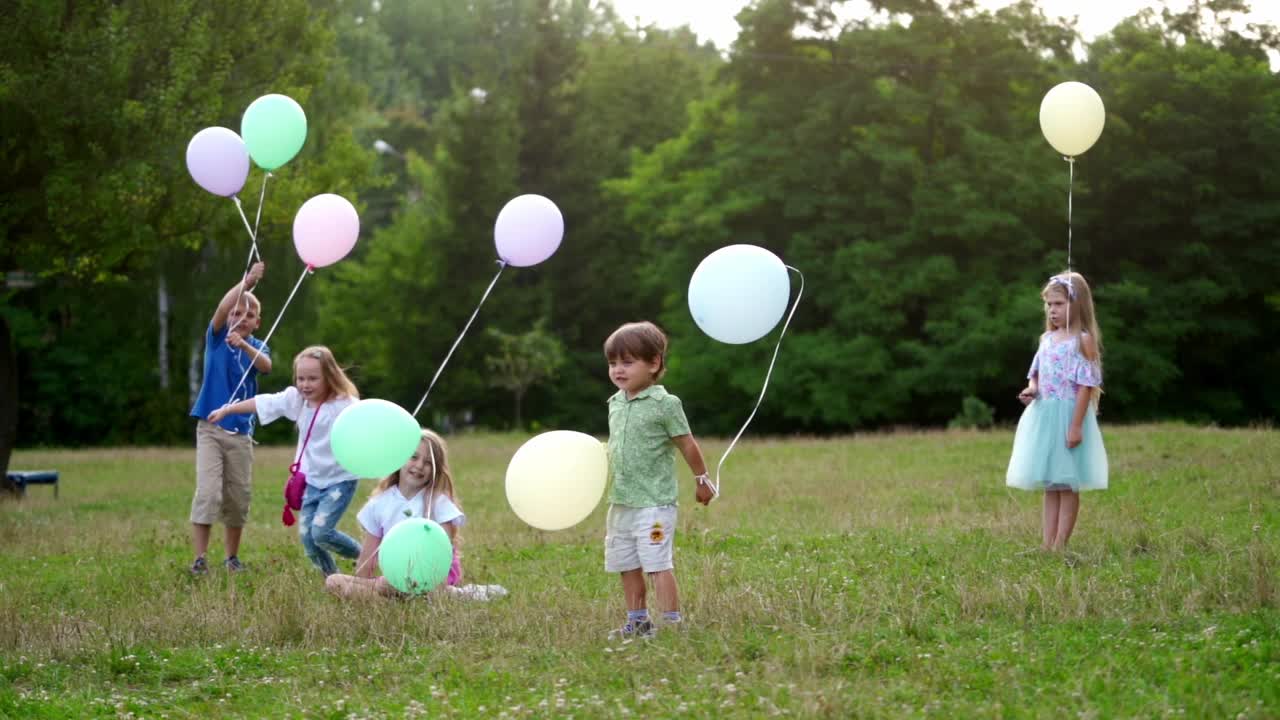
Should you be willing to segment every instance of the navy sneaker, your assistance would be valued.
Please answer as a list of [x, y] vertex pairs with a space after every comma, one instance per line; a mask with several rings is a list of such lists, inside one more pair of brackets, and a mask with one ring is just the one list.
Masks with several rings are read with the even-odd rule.
[[194, 561], [190, 568], [190, 573], [197, 576], [204, 575], [208, 573], [208, 565], [205, 557], [201, 556]]
[[633, 622], [629, 621], [619, 628], [614, 630], [609, 633], [609, 639], [627, 641], [637, 638], [644, 639], [652, 639], [656, 634], [656, 630], [651, 620], [643, 620], [645, 621]]
[[243, 564], [238, 558], [238, 556], [233, 555], [224, 559], [224, 568], [229, 572], [239, 572], [245, 570], [245, 566]]

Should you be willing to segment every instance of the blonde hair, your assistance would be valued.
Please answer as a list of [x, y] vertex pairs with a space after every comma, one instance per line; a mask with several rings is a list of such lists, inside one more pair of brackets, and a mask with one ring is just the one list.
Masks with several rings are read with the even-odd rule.
[[319, 361], [323, 378], [329, 391], [330, 397], [346, 397], [355, 400], [359, 400], [359, 393], [356, 387], [336, 360], [332, 352], [325, 346], [316, 345], [307, 347], [296, 355], [293, 362], [295, 381], [297, 374], [297, 363], [304, 358], [311, 358]]
[[[1065, 271], [1050, 278], [1041, 292], [1042, 299], [1047, 300], [1051, 293], [1061, 294], [1068, 302], [1068, 334], [1077, 338], [1082, 355], [1089, 361], [1097, 366], [1100, 377], [1102, 373], [1102, 336], [1098, 325], [1090, 286], [1081, 274], [1070, 271]], [[1090, 391], [1090, 403], [1097, 409], [1103, 391], [1101, 387], [1092, 387]], [[1054, 328], [1046, 306], [1045, 311], [1045, 332], [1052, 332]], [[1082, 333], [1088, 335], [1092, 340], [1090, 346], [1079, 340]]]
[[[461, 502], [456, 493], [449, 464], [447, 447], [443, 438], [431, 430], [425, 428], [421, 430], [421, 444], [427, 444], [433, 471], [427, 485], [432, 500], [424, 502], [424, 512], [429, 519], [434, 505], [433, 499], [437, 495], [444, 495], [461, 509]], [[370, 496], [370, 500], [393, 486], [399, 487], [401, 468], [380, 480]]]
[[666, 359], [668, 340], [663, 331], [651, 322], [645, 321], [624, 324], [613, 332], [604, 342], [604, 352], [607, 360], [612, 361], [627, 356], [646, 362], [656, 362], [659, 366], [653, 378], [654, 382], [660, 380], [666, 372]]
[[235, 306], [233, 306], [233, 310], [238, 309], [241, 303], [242, 300], [246, 309], [251, 306], [261, 315], [262, 308], [261, 301], [250, 291], [243, 291]]

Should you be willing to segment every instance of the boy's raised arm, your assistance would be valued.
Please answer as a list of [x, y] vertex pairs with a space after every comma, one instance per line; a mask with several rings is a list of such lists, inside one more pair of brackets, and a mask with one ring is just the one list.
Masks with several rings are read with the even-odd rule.
[[261, 279], [266, 265], [262, 262], [256, 262], [244, 279], [231, 287], [219, 302], [211, 321], [212, 326], [215, 332], [220, 332], [225, 326], [230, 313], [243, 292], [251, 291]]

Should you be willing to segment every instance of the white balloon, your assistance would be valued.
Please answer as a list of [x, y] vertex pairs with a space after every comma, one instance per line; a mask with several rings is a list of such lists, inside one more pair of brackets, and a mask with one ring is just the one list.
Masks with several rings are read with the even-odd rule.
[[575, 525], [590, 515], [602, 499], [607, 480], [608, 464], [606, 452], [601, 442], [592, 436], [579, 432], [562, 430], [544, 433], [532, 438], [519, 448], [510, 461], [506, 475], [506, 495], [511, 508], [520, 519], [536, 528], [544, 530], [561, 530]]
[[689, 285], [688, 300], [690, 311], [697, 325], [712, 338], [730, 344], [751, 343], [769, 333], [777, 324], [786, 310], [790, 294], [790, 278], [782, 261], [770, 251], [754, 245], [738, 244], [722, 248], [707, 256], [694, 271]]
[[1080, 82], [1070, 81], [1059, 84], [1046, 93], [1040, 108], [1040, 123], [1043, 134], [1051, 145], [1063, 155], [1073, 157], [1084, 153], [1098, 140], [1105, 124], [1105, 110], [1102, 99], [1094, 89]]

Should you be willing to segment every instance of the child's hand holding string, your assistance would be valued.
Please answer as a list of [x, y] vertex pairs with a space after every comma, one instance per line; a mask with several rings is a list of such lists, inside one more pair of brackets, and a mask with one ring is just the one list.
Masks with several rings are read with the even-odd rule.
[[1033, 385], [1029, 385], [1019, 393], [1018, 398], [1024, 406], [1030, 404], [1036, 397], [1038, 393], [1037, 388]]
[[265, 271], [265, 263], [260, 261], [253, 264], [245, 280], [245, 289], [250, 290], [254, 289], [262, 278]]
[[694, 478], [697, 482], [695, 499], [699, 503], [704, 505], [709, 505], [710, 501], [718, 495], [707, 474], [703, 474]]

